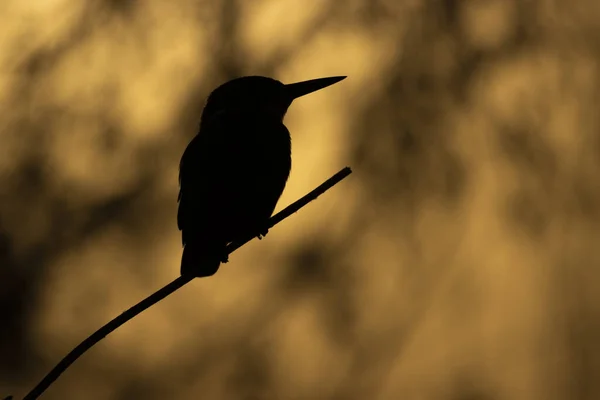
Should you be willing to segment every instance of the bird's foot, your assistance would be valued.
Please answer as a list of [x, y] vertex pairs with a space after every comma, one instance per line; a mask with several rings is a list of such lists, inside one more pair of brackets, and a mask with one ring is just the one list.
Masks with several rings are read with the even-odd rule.
[[225, 252], [221, 255], [220, 262], [223, 263], [228, 263], [229, 259], [228, 258], [228, 254], [229, 253]]
[[265, 237], [266, 237], [267, 233], [268, 233], [269, 229], [268, 227], [263, 227], [265, 228], [262, 228], [257, 236], [258, 239], [261, 240]]

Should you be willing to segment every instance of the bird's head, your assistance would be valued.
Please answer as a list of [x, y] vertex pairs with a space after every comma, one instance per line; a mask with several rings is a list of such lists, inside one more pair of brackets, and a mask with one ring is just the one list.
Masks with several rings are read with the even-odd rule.
[[290, 84], [286, 84], [271, 78], [259, 76], [247, 76], [231, 80], [223, 84], [213, 91], [208, 98], [202, 116], [202, 122], [222, 112], [237, 112], [241, 111], [261, 115], [268, 115], [282, 120], [293, 100], [297, 98], [334, 84], [346, 78], [345, 76], [330, 77], [310, 80]]

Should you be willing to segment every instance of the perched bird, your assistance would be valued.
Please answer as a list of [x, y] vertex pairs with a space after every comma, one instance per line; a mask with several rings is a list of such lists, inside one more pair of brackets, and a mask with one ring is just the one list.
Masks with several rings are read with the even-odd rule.
[[181, 266], [181, 275], [200, 277], [211, 276], [217, 271], [221, 262], [227, 262], [226, 247], [228, 243], [250, 236], [263, 237], [267, 232], [267, 224], [283, 191], [291, 169], [291, 142], [290, 133], [283, 123], [283, 118], [294, 99], [341, 81], [345, 76], [323, 78], [288, 84], [270, 78], [258, 76], [248, 76], [231, 80], [218, 87], [209, 95], [201, 117], [199, 132], [188, 145], [180, 161], [178, 208], [178, 227], [182, 232], [183, 252]]

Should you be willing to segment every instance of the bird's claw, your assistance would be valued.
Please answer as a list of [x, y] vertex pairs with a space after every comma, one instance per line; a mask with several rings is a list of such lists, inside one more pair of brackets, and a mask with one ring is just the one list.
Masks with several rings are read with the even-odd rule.
[[258, 239], [261, 240], [266, 236], [269, 230], [269, 228], [263, 228], [259, 233], [257, 236]]
[[228, 255], [229, 254], [225, 253], [221, 256], [220, 262], [223, 263], [228, 263], [229, 259], [228, 261]]

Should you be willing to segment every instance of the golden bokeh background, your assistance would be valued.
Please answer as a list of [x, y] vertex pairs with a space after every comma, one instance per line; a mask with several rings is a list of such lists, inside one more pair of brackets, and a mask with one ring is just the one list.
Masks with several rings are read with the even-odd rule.
[[235, 253], [214, 277], [193, 282], [117, 330], [77, 361], [44, 395], [44, 399], [441, 399], [445, 400], [600, 399], [600, 113], [600, 3], [594, 0], [344, 0], [216, 0], [3, 0], [0, 16], [0, 395], [23, 395], [61, 358], [92, 331], [178, 275], [181, 247], [176, 223], [178, 159], [196, 131], [205, 97], [221, 82], [240, 75], [266, 75], [288, 82], [333, 75], [349, 75], [348, 80], [295, 102], [285, 120], [293, 135], [293, 170], [279, 209], [305, 194], [342, 167], [352, 165], [355, 174], [273, 230], [264, 241], [254, 241]]

